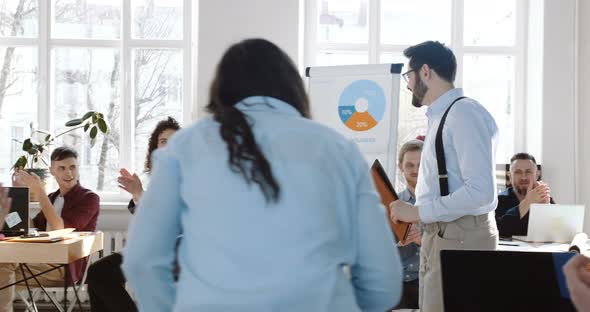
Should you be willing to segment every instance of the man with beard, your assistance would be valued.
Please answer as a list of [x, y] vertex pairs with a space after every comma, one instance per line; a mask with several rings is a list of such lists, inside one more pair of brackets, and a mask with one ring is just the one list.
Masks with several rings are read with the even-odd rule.
[[[60, 230], [66, 228], [74, 228], [78, 231], [95, 231], [99, 212], [99, 196], [90, 190], [83, 187], [79, 181], [78, 153], [73, 149], [65, 146], [55, 148], [50, 157], [51, 162], [50, 171], [59, 187], [56, 191], [47, 195], [44, 184], [37, 175], [28, 173], [21, 169], [15, 169], [13, 184], [17, 186], [25, 186], [39, 194], [39, 203], [41, 210], [32, 220], [35, 227], [41, 231]], [[28, 265], [33, 274], [40, 274], [36, 279], [45, 287], [60, 287], [66, 284], [71, 285], [82, 278], [88, 259], [81, 259], [70, 263], [67, 267], [67, 271], [63, 268], [52, 270], [55, 266], [50, 264], [41, 263]], [[23, 275], [17, 264], [11, 263], [0, 263], [0, 285], [7, 285], [23, 279]], [[0, 311], [13, 311], [13, 298], [15, 290], [15, 285], [0, 291]], [[5, 191], [0, 188], [0, 193]]]
[[444, 249], [463, 249], [496, 250], [498, 235], [493, 212], [497, 204], [494, 157], [498, 138], [498, 128], [491, 114], [477, 101], [464, 97], [462, 89], [455, 88], [456, 58], [451, 50], [439, 42], [428, 41], [405, 49], [404, 55], [409, 58], [409, 70], [403, 74], [413, 95], [412, 104], [418, 107], [424, 105], [428, 107], [427, 114], [429, 127], [425, 138], [417, 181], [415, 206], [399, 200], [390, 205], [393, 220], [416, 223], [420, 221], [424, 224], [420, 257], [419, 286], [420, 307], [422, 312], [443, 311], [442, 286], [440, 251]]
[[509, 237], [513, 235], [526, 235], [528, 230], [529, 210], [531, 204], [545, 204], [554, 203], [550, 196], [550, 189], [548, 185], [542, 181], [538, 181], [540, 173], [537, 169], [536, 159], [528, 153], [516, 153], [510, 160], [510, 169], [509, 173], [512, 187], [508, 187], [505, 191], [498, 195], [498, 205], [496, 209], [496, 219], [500, 236], [505, 237]]

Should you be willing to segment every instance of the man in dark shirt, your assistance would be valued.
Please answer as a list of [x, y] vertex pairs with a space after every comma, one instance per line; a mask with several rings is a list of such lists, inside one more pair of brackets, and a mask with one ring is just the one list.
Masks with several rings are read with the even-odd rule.
[[498, 205], [495, 212], [498, 229], [501, 237], [509, 237], [515, 235], [526, 235], [528, 230], [529, 210], [531, 204], [545, 204], [554, 203], [550, 196], [550, 189], [548, 185], [539, 179], [540, 173], [537, 169], [537, 164], [535, 158], [531, 155], [527, 153], [517, 153], [511, 158], [509, 175], [512, 186], [507, 188], [506, 190], [498, 195]]
[[[38, 192], [41, 210], [33, 219], [34, 226], [42, 231], [57, 230], [68, 228], [74, 228], [78, 231], [95, 231], [99, 212], [99, 196], [91, 191], [81, 186], [79, 182], [78, 157], [76, 150], [63, 146], [55, 149], [51, 155], [51, 161], [50, 172], [54, 177], [59, 187], [57, 191], [46, 195], [44, 184], [36, 174], [30, 174], [23, 170], [16, 170], [14, 178], [14, 184], [28, 187], [34, 192]], [[86, 267], [87, 259], [81, 259], [68, 265], [67, 276], [66, 271], [62, 268], [42, 274], [38, 278], [41, 283], [46, 286], [63, 286], [64, 282], [71, 284], [80, 280]], [[0, 285], [6, 285], [22, 279], [22, 272], [17, 269], [17, 265], [12, 263], [0, 264]], [[14, 286], [0, 291], [0, 311], [12, 311], [12, 303], [14, 292]], [[52, 268], [51, 264], [29, 264], [30, 269], [36, 274]]]

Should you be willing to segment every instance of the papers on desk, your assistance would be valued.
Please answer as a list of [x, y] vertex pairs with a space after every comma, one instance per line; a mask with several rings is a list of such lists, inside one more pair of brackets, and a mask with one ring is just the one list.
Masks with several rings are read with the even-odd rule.
[[498, 250], [507, 251], [525, 251], [548, 252], [567, 252], [569, 248], [569, 244], [555, 243], [531, 243], [520, 241], [500, 241], [498, 244]]
[[571, 243], [533, 243], [515, 240], [509, 241], [501, 240], [498, 244], [498, 250], [511, 251], [528, 251], [551, 252], [569, 252], [574, 251], [590, 257], [590, 241], [585, 233], [578, 233], [574, 238]]
[[47, 236], [22, 238], [24, 237], [16, 237], [6, 238], [5, 241], [10, 242], [16, 242], [39, 243], [51, 243], [73, 238], [81, 236], [77, 233], [73, 233], [74, 228], [66, 228], [66, 229], [50, 231], [46, 232], [38, 232], [42, 234], [44, 233], [49, 235]]

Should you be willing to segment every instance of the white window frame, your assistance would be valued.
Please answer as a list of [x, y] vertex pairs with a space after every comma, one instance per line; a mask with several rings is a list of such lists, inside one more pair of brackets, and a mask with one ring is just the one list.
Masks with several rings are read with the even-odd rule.
[[[182, 124], [188, 125], [192, 120], [194, 88], [192, 70], [192, 45], [193, 35], [192, 30], [193, 2], [189, 0], [183, 0], [183, 37], [177, 40], [137, 39], [131, 39], [131, 24], [132, 20], [131, 7], [131, 0], [121, 0], [121, 28], [120, 39], [107, 40], [93, 39], [57, 39], [51, 38], [51, 1], [43, 0], [38, 0], [38, 38], [0, 38], [0, 44], [4, 46], [25, 47], [38, 47], [38, 110], [37, 121], [41, 129], [53, 129], [54, 123], [52, 111], [54, 111], [54, 84], [51, 74], [51, 66], [53, 66], [52, 49], [61, 47], [78, 48], [110, 48], [117, 49], [121, 54], [119, 87], [121, 92], [121, 118], [119, 118], [121, 133], [119, 162], [122, 168], [133, 168], [135, 132], [133, 126], [127, 121], [133, 114], [135, 109], [132, 79], [132, 49], [141, 48], [182, 49], [183, 81], [183, 109]], [[100, 192], [101, 202], [124, 202], [129, 200], [130, 196], [126, 193], [120, 192]]]
[[[525, 121], [526, 93], [526, 74], [527, 32], [529, 0], [516, 0], [516, 30], [515, 45], [510, 47], [502, 46], [464, 46], [463, 33], [464, 0], [451, 0], [451, 42], [450, 46], [457, 58], [457, 74], [455, 84], [460, 88], [463, 84], [463, 59], [466, 54], [489, 55], [509, 55], [514, 57], [515, 70], [514, 75], [515, 87], [514, 111], [513, 115], [514, 121], [514, 140], [513, 145], [515, 151], [526, 150], [526, 125]], [[379, 63], [379, 56], [383, 53], [396, 53], [401, 54], [408, 45], [380, 44], [380, 37], [380, 8], [381, 0], [368, 0], [368, 43], [357, 44], [343, 43], [318, 43], [317, 38], [318, 27], [317, 19], [320, 0], [305, 0], [305, 42], [304, 59], [306, 66], [314, 66], [318, 54], [325, 51], [338, 52], [368, 52], [368, 64], [374, 64]]]

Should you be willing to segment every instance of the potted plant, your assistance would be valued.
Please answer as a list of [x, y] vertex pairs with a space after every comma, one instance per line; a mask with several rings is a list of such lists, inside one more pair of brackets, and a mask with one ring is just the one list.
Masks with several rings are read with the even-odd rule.
[[[102, 113], [93, 111], [89, 111], [80, 118], [76, 118], [69, 121], [64, 125], [68, 128], [62, 132], [57, 134], [53, 134], [47, 131], [35, 128], [31, 122], [31, 133], [30, 137], [22, 141], [14, 140], [22, 144], [22, 150], [27, 153], [19, 157], [13, 165], [13, 169], [20, 168], [25, 170], [30, 173], [34, 173], [40, 177], [42, 181], [46, 181], [49, 163], [45, 152], [49, 150], [49, 146], [58, 138], [70, 132], [83, 128], [84, 132], [88, 132], [91, 139], [91, 143], [93, 146], [99, 131], [105, 134], [108, 130], [108, 126]], [[31, 200], [35, 201], [35, 195], [31, 195]], [[43, 162], [43, 167], [39, 167], [39, 162]]]

